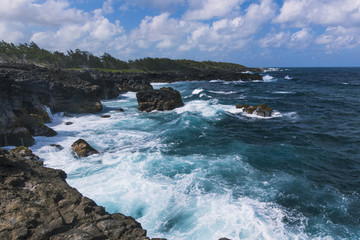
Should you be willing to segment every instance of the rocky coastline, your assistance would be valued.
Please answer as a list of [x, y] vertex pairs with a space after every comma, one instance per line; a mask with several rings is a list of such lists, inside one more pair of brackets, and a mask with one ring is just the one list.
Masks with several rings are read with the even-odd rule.
[[183, 106], [180, 93], [170, 88], [165, 88], [158, 90], [154, 90], [149, 82], [164, 82], [219, 79], [226, 80], [240, 79], [244, 81], [259, 80], [263, 78], [258, 74], [242, 73], [218, 71], [187, 74], [173, 73], [113, 73], [90, 70], [79, 71], [40, 67], [33, 65], [0, 63], [0, 146], [21, 146], [9, 152], [0, 148], [0, 217], [0, 239], [149, 239], [139, 223], [132, 218], [119, 214], [110, 214], [91, 200], [83, 196], [75, 189], [66, 184], [66, 173], [62, 171], [43, 167], [43, 163], [30, 150], [22, 146], [31, 146], [35, 143], [33, 136], [53, 136], [57, 133], [44, 124], [51, 121], [49, 112], [84, 113], [96, 113], [102, 111], [101, 99], [116, 98], [121, 92], [130, 91], [136, 91], [140, 111], [169, 110]]

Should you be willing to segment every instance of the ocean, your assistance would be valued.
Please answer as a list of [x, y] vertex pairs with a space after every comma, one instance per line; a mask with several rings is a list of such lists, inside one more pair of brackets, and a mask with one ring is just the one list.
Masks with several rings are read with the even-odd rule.
[[[185, 106], [171, 111], [146, 113], [137, 111], [136, 94], [131, 92], [122, 94], [116, 99], [103, 101], [104, 111], [98, 114], [74, 114], [66, 117], [61, 113], [52, 115], [53, 123], [47, 124], [59, 133], [54, 138], [36, 137], [36, 145], [31, 148], [45, 162], [45, 166], [64, 170], [68, 175], [67, 182], [111, 213], [119, 212], [134, 217], [148, 232], [148, 236], [172, 239], [218, 239], [222, 237], [233, 239], [360, 239], [360, 68], [277, 68], [263, 73], [264, 81], [244, 82], [236, 80], [229, 82], [219, 80], [166, 83], [154, 83], [153, 88], [171, 87], [181, 92]], [[273, 117], [265, 118], [247, 114], [235, 108], [235, 104], [266, 104], [274, 109]], [[81, 137], [102, 153], [81, 159], [75, 158], [71, 150], [71, 144]], [[60, 150], [48, 145], [59, 144], [65, 148]], [[101, 118], [100, 114], [110, 114], [111, 118]], [[73, 125], [65, 125], [70, 120]]]

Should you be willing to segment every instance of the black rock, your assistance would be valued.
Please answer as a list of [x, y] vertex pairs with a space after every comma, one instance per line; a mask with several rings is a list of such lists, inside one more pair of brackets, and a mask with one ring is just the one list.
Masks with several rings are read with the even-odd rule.
[[156, 110], [160, 111], [171, 110], [180, 107], [184, 106], [181, 96], [179, 92], [169, 87], [170, 88], [162, 88], [159, 90], [153, 90], [139, 91], [136, 95], [138, 103], [138, 108], [140, 111], [144, 111], [149, 112]]
[[79, 158], [87, 157], [88, 156], [99, 153], [99, 152], [89, 145], [86, 141], [82, 139], [79, 139], [73, 143], [72, 146], [71, 146], [74, 152], [77, 156]]

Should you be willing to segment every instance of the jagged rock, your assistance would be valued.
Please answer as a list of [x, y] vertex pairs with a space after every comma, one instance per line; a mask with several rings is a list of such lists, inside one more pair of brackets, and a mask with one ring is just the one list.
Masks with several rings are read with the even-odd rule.
[[245, 112], [249, 114], [255, 114], [262, 117], [271, 117], [273, 110], [270, 106], [269, 108], [266, 104], [263, 104], [255, 106], [245, 105], [236, 105], [236, 108], [242, 108], [244, 111]]
[[103, 73], [96, 71], [73, 71], [40, 67], [33, 65], [0, 63], [0, 146], [11, 145], [19, 146], [22, 145], [30, 146], [35, 143], [32, 137], [24, 138], [25, 132], [19, 134], [20, 128], [27, 128], [33, 136], [52, 136], [57, 133], [43, 124], [50, 122], [50, 118], [43, 106], [50, 107], [51, 112], [86, 113], [96, 113], [102, 111], [102, 105], [99, 99], [106, 98], [117, 98], [121, 91], [134, 91], [152, 89], [151, 85], [144, 75]]
[[72, 148], [76, 155], [80, 158], [86, 157], [91, 155], [99, 153], [99, 152], [89, 145], [86, 141], [82, 139], [79, 139], [72, 144]]
[[139, 91], [136, 95], [138, 103], [138, 108], [141, 112], [142, 111], [150, 112], [154, 110], [162, 111], [166, 110], [170, 110], [174, 109], [178, 107], [184, 106], [181, 96], [179, 92], [169, 87], [170, 88], [162, 88], [159, 90], [153, 90]]
[[20, 149], [14, 150], [10, 153], [5, 150], [0, 149], [0, 214], [1, 218], [0, 225], [0, 239], [34, 239], [45, 240], [50, 239], [54, 240], [75, 239], [129, 239], [150, 240], [146, 236], [146, 232], [137, 221], [130, 217], [125, 216], [119, 213], [115, 214], [110, 214], [105, 211], [103, 207], [97, 206], [95, 202], [88, 198], [83, 196], [75, 189], [69, 186], [66, 182], [66, 173], [62, 171], [43, 167], [41, 161], [36, 161], [26, 158], [31, 153], [26, 149]]

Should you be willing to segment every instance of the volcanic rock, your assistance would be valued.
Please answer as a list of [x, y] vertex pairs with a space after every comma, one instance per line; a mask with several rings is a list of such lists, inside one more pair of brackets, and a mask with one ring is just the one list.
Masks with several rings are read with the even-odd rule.
[[71, 146], [74, 152], [77, 156], [79, 158], [81, 158], [89, 156], [94, 154], [98, 154], [99, 152], [89, 145], [86, 141], [82, 139], [79, 139], [73, 143], [72, 146]]
[[[115, 98], [123, 91], [134, 91], [152, 89], [152, 87], [148, 80], [143, 76], [134, 74], [120, 74], [104, 73], [96, 71], [83, 71], [65, 70], [40, 67], [33, 65], [5, 63], [0, 63], [0, 146], [11, 145], [19, 146], [21, 145], [30, 146], [34, 144], [34, 140], [31, 136], [52, 136], [57, 133], [43, 124], [51, 121], [50, 117], [44, 107], [46, 105], [51, 112], [88, 113], [95, 113], [102, 111], [102, 105], [99, 99]], [[31, 133], [28, 137], [28, 132], [23, 130], [25, 128]]]
[[266, 104], [263, 104], [255, 106], [245, 105], [236, 105], [236, 108], [242, 108], [244, 111], [245, 112], [249, 114], [255, 114], [262, 117], [271, 117], [273, 110], [270, 106], [269, 108]]
[[80, 239], [129, 239], [150, 240], [146, 236], [146, 232], [137, 221], [130, 217], [125, 216], [119, 213], [114, 214], [110, 214], [105, 211], [103, 207], [97, 206], [95, 202], [88, 198], [81, 195], [76, 189], [69, 186], [66, 182], [66, 173], [62, 171], [43, 167], [42, 162], [26, 157], [33, 155], [26, 149], [18, 149], [10, 152], [0, 149], [0, 214], [1, 218], [0, 225], [0, 239], [8, 240], [13, 239], [61, 240]]
[[176, 90], [173, 89], [169, 87], [170, 88], [162, 88], [159, 90], [153, 90], [139, 91], [136, 95], [138, 103], [138, 110], [143, 111], [150, 112], [155, 110], [162, 111], [175, 109], [175, 108], [184, 106], [180, 93]]

